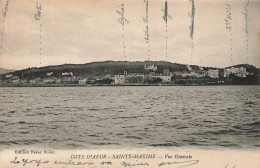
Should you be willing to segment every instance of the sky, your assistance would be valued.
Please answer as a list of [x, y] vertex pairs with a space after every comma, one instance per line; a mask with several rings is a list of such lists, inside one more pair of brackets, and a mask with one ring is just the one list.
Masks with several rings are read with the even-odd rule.
[[[142, 20], [146, 15], [146, 11], [145, 0], [38, 0], [38, 4], [41, 4], [41, 16], [39, 21], [35, 19], [34, 14], [38, 12], [36, 6], [37, 0], [9, 0], [7, 11], [6, 8], [7, 0], [0, 0], [0, 8], [2, 12], [0, 19], [0, 43], [2, 47], [0, 54], [0, 67], [8, 69], [22, 69], [32, 67], [38, 67], [51, 65], [70, 64], [81, 64], [98, 61], [114, 60], [115, 61], [141, 61], [148, 60], [148, 45], [145, 39], [145, 33], [147, 24]], [[195, 0], [194, 4], [195, 8], [193, 41], [190, 37], [191, 18], [188, 13], [191, 13], [192, 3], [188, 0], [167, 0], [168, 4], [168, 13], [173, 19], [168, 19], [167, 26], [167, 34], [165, 23], [163, 19], [164, 12], [161, 10], [165, 4], [165, 0], [148, 0], [148, 19], [150, 53], [149, 60], [156, 61], [166, 61], [184, 64], [188, 64], [223, 68], [229, 66], [244, 63], [248, 63], [260, 68], [260, 39], [259, 35], [260, 25], [260, 0], [250, 0], [247, 9], [248, 18], [251, 19], [247, 22], [248, 32], [248, 38], [245, 30], [246, 26], [246, 20], [243, 14], [245, 11], [244, 7], [248, 1], [244, 0], [217, 1], [201, 0]], [[226, 3], [231, 4], [231, 21], [232, 33], [226, 29], [225, 20], [227, 18]], [[118, 20], [121, 16], [115, 10], [121, 11], [121, 4], [124, 3], [124, 17], [130, 22], [124, 24], [124, 31]], [[166, 54], [166, 34], [167, 36], [167, 57]], [[2, 16], [6, 10], [6, 17]], [[248, 41], [248, 55], [247, 52], [247, 39]]]

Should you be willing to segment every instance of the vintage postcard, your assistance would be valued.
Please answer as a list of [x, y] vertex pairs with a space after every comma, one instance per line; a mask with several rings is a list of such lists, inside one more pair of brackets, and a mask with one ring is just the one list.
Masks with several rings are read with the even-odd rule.
[[0, 0], [0, 164], [0, 168], [145, 168], [260, 168], [260, 0]]

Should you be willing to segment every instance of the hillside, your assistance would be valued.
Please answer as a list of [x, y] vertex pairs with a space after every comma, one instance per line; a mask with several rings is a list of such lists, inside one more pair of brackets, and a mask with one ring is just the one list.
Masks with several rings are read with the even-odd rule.
[[[37, 68], [28, 68], [26, 69], [13, 72], [14, 75], [26, 78], [32, 76], [39, 76], [37, 77], [45, 76], [47, 72], [53, 72], [55, 76], [56, 76], [62, 72], [73, 72], [74, 76], [89, 77], [98, 76], [102, 76], [110, 74], [122, 74], [124, 70], [124, 69], [128, 71], [128, 73], [145, 73], [144, 66], [146, 64], [153, 64], [157, 65], [158, 69], [157, 68], [157, 73], [162, 73], [164, 69], [168, 69], [171, 71], [177, 71], [184, 72], [188, 71], [186, 65], [167, 62], [161, 61], [152, 61], [138, 62], [110, 61], [107, 61], [103, 62], [96, 62], [84, 64], [67, 64], [55, 66], [49, 66]], [[200, 68], [197, 66], [191, 66], [194, 70], [198, 70]]]

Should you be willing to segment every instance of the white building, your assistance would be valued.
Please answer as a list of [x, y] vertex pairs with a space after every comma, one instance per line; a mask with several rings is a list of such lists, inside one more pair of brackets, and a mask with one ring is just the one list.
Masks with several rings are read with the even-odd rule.
[[190, 65], [187, 65], [187, 68], [190, 72], [192, 69]]
[[193, 77], [199, 78], [199, 73], [197, 73], [193, 71], [191, 73], [190, 71], [190, 76]]
[[79, 80], [79, 84], [83, 84], [82, 85], [86, 84], [87, 80], [88, 79], [81, 79], [83, 80]]
[[145, 63], [144, 68], [146, 70], [156, 71], [157, 70], [157, 66], [153, 64], [151, 65], [146, 65]]
[[73, 76], [73, 73], [71, 72], [66, 72], [62, 73], [62, 76]]
[[191, 77], [196, 78], [205, 77], [205, 73], [203, 72], [198, 73], [194, 71], [192, 71], [188, 73], [184, 72], [186, 73], [180, 73], [179, 77], [180, 76], [185, 77]]
[[247, 69], [243, 67], [239, 67], [241, 68], [237, 68], [239, 69], [237, 73], [235, 75], [242, 78], [245, 78], [247, 73], [246, 70]]
[[171, 75], [166, 75], [156, 74], [158, 75], [154, 74], [150, 74], [151, 77], [161, 79], [163, 83], [170, 82], [171, 82]]
[[208, 76], [211, 78], [219, 78], [219, 70], [215, 70], [211, 69], [209, 70], [208, 71]]
[[161, 78], [163, 83], [164, 81], [164, 83], [167, 82], [171, 82], [171, 76], [170, 75], [166, 75], [164, 76], [159, 76], [160, 80]]
[[225, 78], [229, 77], [229, 76], [231, 73], [231, 69], [229, 68], [225, 69], [224, 70], [224, 76]]
[[47, 76], [52, 76], [53, 74], [53, 72], [49, 72], [48, 71]]
[[115, 80], [114, 84], [117, 85], [124, 85], [125, 83], [125, 75], [115, 75]]
[[55, 83], [55, 80], [51, 79], [44, 79], [43, 82], [44, 83], [46, 84], [51, 83]]
[[18, 79], [14, 79], [16, 80], [12, 80], [11, 83], [19, 83], [21, 81]]
[[234, 74], [235, 75], [242, 78], [247, 77], [245, 76], [249, 73], [246, 72], [246, 68], [242, 67], [239, 68], [231, 67], [232, 68], [228, 68], [224, 69], [224, 77], [229, 77], [230, 74]]
[[12, 76], [12, 74], [6, 74], [6, 78], [11, 78]]

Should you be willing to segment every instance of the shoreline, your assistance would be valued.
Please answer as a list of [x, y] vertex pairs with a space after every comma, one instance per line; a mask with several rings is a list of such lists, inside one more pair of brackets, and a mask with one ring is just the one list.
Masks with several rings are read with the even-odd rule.
[[[36, 85], [30, 84], [0, 84], [0, 87], [121, 87], [134, 86], [138, 87], [153, 86], [248, 86], [248, 84], [205, 84], [201, 85], [193, 84], [187, 84], [183, 85], [177, 84], [134, 84], [116, 85], [108, 85], [110, 84], [104, 85], [106, 84], [101, 85], [89, 84], [90, 85], [70, 84], [40, 84]], [[255, 86], [260, 85], [260, 84], [251, 84], [249, 85]]]

